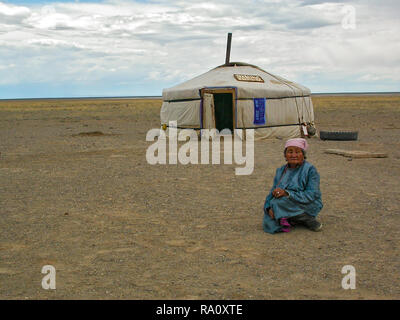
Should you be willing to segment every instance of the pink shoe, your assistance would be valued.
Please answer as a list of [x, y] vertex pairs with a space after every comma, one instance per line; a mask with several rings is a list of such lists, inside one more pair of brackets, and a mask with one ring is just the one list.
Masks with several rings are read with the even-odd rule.
[[282, 227], [281, 231], [284, 232], [290, 232], [291, 230], [290, 228], [291, 226], [287, 219], [288, 218], [281, 218], [279, 221], [279, 222]]

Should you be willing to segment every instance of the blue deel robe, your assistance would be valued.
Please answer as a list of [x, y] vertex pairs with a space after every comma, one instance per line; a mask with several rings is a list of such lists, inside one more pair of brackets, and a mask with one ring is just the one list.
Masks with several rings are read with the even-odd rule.
[[[277, 169], [272, 188], [266, 198], [264, 205], [264, 210], [263, 227], [264, 231], [272, 234], [281, 231], [281, 227], [278, 220], [281, 218], [289, 218], [304, 213], [317, 217], [323, 206], [320, 189], [320, 177], [315, 167], [305, 160], [302, 165], [296, 168], [288, 168], [285, 173], [285, 165]], [[280, 198], [273, 197], [272, 192], [277, 186], [289, 192], [289, 197], [285, 196]], [[271, 219], [267, 210], [273, 208], [275, 219]]]

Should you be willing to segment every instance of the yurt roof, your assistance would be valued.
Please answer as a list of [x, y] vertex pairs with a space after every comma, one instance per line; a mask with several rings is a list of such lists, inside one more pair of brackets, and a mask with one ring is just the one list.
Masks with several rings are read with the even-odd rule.
[[278, 76], [272, 74], [254, 65], [241, 62], [229, 62], [229, 63], [219, 66], [207, 72], [187, 81], [170, 88], [163, 90], [163, 101], [170, 101], [188, 99], [200, 99], [200, 89], [206, 88], [223, 87], [233, 87], [237, 88], [237, 98], [241, 99], [252, 98], [287, 98], [299, 96], [306, 96], [310, 95], [310, 90], [306, 87]]

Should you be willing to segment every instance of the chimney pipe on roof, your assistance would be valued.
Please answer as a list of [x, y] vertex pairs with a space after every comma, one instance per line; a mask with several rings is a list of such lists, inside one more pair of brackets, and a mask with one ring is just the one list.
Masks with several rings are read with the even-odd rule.
[[228, 33], [227, 43], [226, 56], [225, 64], [228, 65], [230, 61], [231, 42], [232, 37], [232, 33]]

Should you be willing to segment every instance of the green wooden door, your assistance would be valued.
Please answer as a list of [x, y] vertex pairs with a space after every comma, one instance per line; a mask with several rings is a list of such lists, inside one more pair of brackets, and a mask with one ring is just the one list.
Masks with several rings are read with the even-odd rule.
[[220, 133], [224, 129], [229, 129], [233, 133], [233, 108], [232, 93], [215, 93], [214, 96], [215, 116], [215, 120], [216, 128]]

